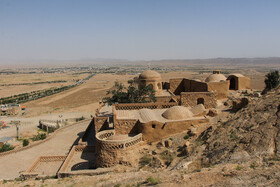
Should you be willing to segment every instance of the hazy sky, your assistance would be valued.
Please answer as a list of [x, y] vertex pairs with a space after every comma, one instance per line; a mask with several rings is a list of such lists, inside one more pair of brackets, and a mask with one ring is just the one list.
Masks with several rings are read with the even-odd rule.
[[2, 62], [6, 59], [24, 60], [29, 59], [59, 59], [109, 58], [138, 60], [212, 58], [221, 57], [280, 57], [280, 0], [274, 0], [97, 0], [0, 0], [0, 58]]

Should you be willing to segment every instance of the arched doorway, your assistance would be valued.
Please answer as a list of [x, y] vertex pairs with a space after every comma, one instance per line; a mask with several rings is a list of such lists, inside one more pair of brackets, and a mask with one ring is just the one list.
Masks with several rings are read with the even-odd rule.
[[197, 101], [197, 106], [199, 104], [203, 104], [204, 106], [204, 98], [198, 98]]
[[232, 90], [237, 90], [237, 86], [236, 81], [237, 83], [236, 78], [232, 77], [230, 80], [230, 84], [229, 89]]

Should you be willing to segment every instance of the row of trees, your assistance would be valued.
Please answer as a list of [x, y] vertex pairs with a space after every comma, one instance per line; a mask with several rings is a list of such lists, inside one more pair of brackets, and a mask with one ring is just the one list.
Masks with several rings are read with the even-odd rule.
[[52, 95], [69, 89], [77, 86], [82, 83], [86, 80], [88, 80], [94, 76], [96, 74], [90, 74], [88, 77], [84, 78], [82, 82], [66, 86], [59, 87], [47, 89], [34, 91], [28, 93], [24, 93], [7, 97], [0, 98], [0, 104], [20, 103], [23, 103], [28, 101], [37, 99]]

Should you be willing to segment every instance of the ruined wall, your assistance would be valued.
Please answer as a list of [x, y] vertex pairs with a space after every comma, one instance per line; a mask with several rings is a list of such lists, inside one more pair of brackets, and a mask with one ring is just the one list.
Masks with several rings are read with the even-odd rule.
[[135, 126], [137, 122], [137, 120], [133, 119], [116, 119], [114, 125], [114, 127], [116, 134], [136, 134], [138, 133], [136, 128]]
[[238, 80], [238, 90], [243, 90], [252, 88], [251, 87], [251, 82], [249, 77], [239, 77]]
[[138, 127], [140, 132], [142, 133], [142, 137], [144, 141], [153, 142], [162, 140], [164, 138], [168, 137], [173, 134], [180, 133], [184, 131], [188, 130], [194, 125], [208, 122], [210, 120], [205, 118], [203, 119], [187, 120], [183, 121], [179, 121], [163, 123], [157, 121], [153, 121], [146, 123], [139, 123]]
[[216, 97], [214, 93], [212, 92], [182, 92], [181, 95], [181, 104], [182, 106], [191, 107], [195, 106], [199, 103], [197, 103], [198, 99], [202, 98], [204, 100], [203, 104], [206, 109], [211, 108], [212, 108], [216, 107], [217, 103]]
[[219, 82], [211, 82], [207, 83], [208, 87], [208, 91], [213, 91], [216, 95], [217, 99], [220, 99], [227, 98], [229, 93], [229, 81], [223, 81]]

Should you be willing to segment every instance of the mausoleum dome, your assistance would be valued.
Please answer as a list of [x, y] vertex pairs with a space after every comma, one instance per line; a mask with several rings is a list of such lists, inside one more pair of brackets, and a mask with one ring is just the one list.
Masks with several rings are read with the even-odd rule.
[[179, 120], [188, 119], [192, 117], [192, 112], [187, 108], [183, 106], [174, 106], [170, 108], [165, 111], [165, 112], [161, 115], [165, 118], [169, 120]]
[[222, 74], [212, 74], [206, 78], [205, 81], [206, 82], [215, 82], [226, 81], [226, 77]]
[[147, 70], [143, 72], [142, 72], [139, 77], [139, 79], [161, 79], [161, 75], [157, 72], [152, 70]]

